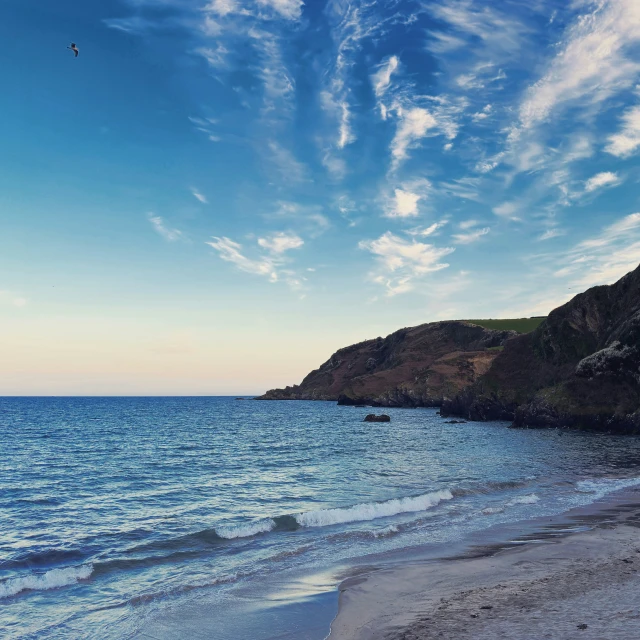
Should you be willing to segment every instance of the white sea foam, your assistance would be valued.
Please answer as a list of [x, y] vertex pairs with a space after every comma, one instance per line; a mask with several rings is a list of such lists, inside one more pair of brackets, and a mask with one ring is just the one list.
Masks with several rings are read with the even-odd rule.
[[437, 505], [444, 500], [451, 500], [453, 496], [450, 490], [442, 490], [418, 496], [398, 499], [394, 499], [379, 503], [369, 503], [359, 504], [351, 507], [320, 510], [302, 513], [295, 516], [296, 521], [302, 526], [309, 527], [318, 527], [344, 523], [370, 520], [397, 515], [403, 513], [425, 511]]
[[576, 491], [580, 493], [585, 493], [594, 494], [596, 499], [618, 490], [635, 486], [640, 485], [640, 478], [636, 477], [634, 478], [627, 478], [619, 479], [605, 478], [579, 481], [576, 486]]
[[539, 502], [540, 498], [535, 494], [527, 494], [529, 495], [519, 496], [514, 498], [507, 503], [507, 506], [512, 506], [524, 504], [533, 504]]
[[482, 510], [482, 514], [486, 515], [490, 515], [498, 513], [502, 513], [504, 511], [504, 507], [488, 507]]
[[262, 533], [266, 533], [272, 531], [276, 525], [275, 521], [271, 519], [267, 519], [261, 521], [240, 525], [217, 528], [216, 533], [221, 537], [227, 539], [232, 539], [250, 537]]
[[398, 526], [394, 525], [390, 525], [390, 526], [375, 530], [372, 533], [375, 538], [391, 536], [399, 532]]
[[46, 590], [69, 586], [75, 584], [80, 580], [89, 578], [93, 571], [93, 566], [90, 564], [74, 567], [60, 568], [54, 569], [42, 574], [32, 574], [8, 579], [0, 583], [0, 599], [14, 596], [26, 590]]

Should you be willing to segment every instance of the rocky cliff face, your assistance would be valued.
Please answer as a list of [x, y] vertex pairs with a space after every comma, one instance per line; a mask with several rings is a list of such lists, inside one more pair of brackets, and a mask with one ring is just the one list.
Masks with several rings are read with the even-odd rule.
[[586, 429], [628, 432], [640, 432], [640, 267], [613, 285], [592, 288], [551, 313], [534, 332], [509, 339], [504, 349], [494, 360], [487, 372], [468, 388], [443, 402], [442, 413], [450, 415], [460, 415], [472, 420], [507, 419], [513, 421], [515, 426], [563, 426]]
[[453, 397], [487, 371], [508, 338], [515, 336], [516, 332], [490, 330], [465, 322], [452, 321], [427, 324], [399, 330], [385, 338], [370, 340], [339, 350], [317, 370], [311, 372], [299, 385], [269, 391], [259, 399], [272, 400], [337, 400], [342, 404], [367, 404], [375, 406], [440, 406], [444, 397]]

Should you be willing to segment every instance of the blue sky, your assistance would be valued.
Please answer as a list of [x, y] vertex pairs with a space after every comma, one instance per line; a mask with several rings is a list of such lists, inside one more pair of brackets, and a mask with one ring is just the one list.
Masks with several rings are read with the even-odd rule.
[[[4, 0], [0, 28], [3, 40], [0, 193], [0, 317], [3, 323], [0, 393], [249, 393], [297, 381], [341, 346], [422, 322], [453, 318], [543, 315], [588, 286], [613, 282], [640, 262], [640, 206], [638, 196], [640, 137], [640, 5], [636, 0], [516, 1], [426, 0], [356, 1], [338, 0], [118, 0], [44, 3], [33, 0]], [[73, 40], [81, 51], [77, 60], [65, 47]]]

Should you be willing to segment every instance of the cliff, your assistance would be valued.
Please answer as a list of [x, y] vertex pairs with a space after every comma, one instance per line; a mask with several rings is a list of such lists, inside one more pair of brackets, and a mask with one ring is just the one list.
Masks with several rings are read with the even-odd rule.
[[612, 285], [592, 288], [555, 310], [533, 332], [510, 339], [484, 374], [471, 385], [443, 403], [442, 414], [463, 416], [472, 420], [507, 419], [519, 427], [552, 426], [623, 432], [640, 432], [640, 267]]
[[518, 335], [513, 331], [488, 329], [464, 321], [452, 321], [426, 324], [397, 331], [386, 337], [362, 342], [339, 350], [318, 369], [307, 375], [299, 385], [269, 391], [258, 399], [267, 400], [338, 400], [340, 404], [367, 404], [375, 406], [440, 406], [444, 397], [451, 397], [475, 382], [480, 375], [485, 374], [508, 338]]

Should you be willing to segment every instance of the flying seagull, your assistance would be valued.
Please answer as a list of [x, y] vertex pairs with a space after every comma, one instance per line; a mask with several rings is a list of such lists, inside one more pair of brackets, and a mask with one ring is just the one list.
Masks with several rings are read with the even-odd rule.
[[73, 51], [76, 58], [79, 54], [79, 51], [75, 43], [70, 43], [72, 44], [68, 47], [67, 48]]

